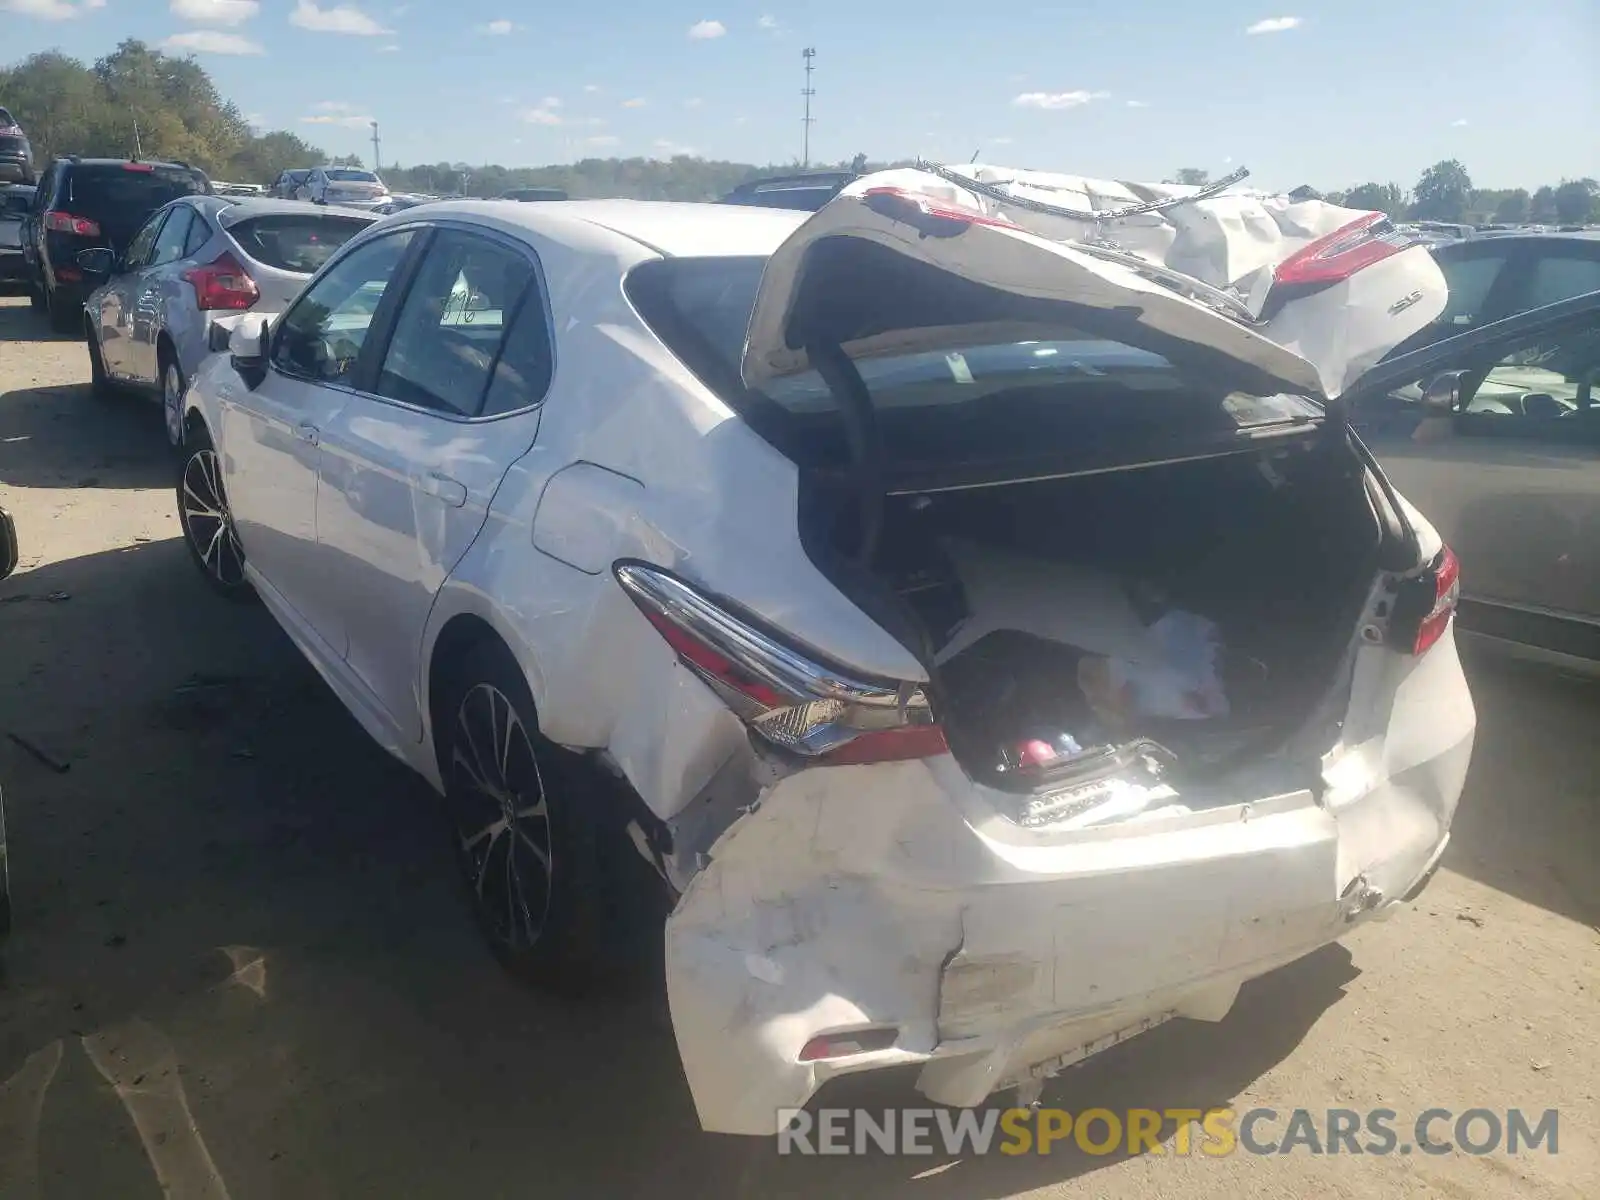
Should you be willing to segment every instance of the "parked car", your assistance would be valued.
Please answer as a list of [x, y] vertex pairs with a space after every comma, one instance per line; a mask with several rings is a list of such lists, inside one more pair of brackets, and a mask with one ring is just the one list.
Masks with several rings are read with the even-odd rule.
[[299, 199], [299, 189], [312, 172], [308, 169], [292, 169], [282, 171], [267, 191], [270, 196], [281, 199]]
[[426, 204], [435, 202], [438, 198], [433, 196], [412, 194], [391, 194], [387, 199], [374, 207], [372, 211], [379, 215], [390, 215], [394, 213], [404, 211]]
[[[1474, 363], [1464, 375], [1455, 370], [1365, 399], [1355, 414], [1358, 427], [1400, 489], [1425, 511], [1464, 563], [1461, 630], [1474, 640], [1584, 673], [1600, 672], [1600, 412], [1593, 395], [1600, 355], [1593, 327], [1560, 337], [1541, 337]], [[1508, 234], [1434, 248], [1449, 284], [1449, 300], [1438, 321], [1416, 335], [1403, 350], [1582, 296], [1600, 296], [1600, 236], [1589, 234]]]
[[176, 448], [182, 441], [181, 402], [187, 383], [208, 350], [208, 324], [219, 313], [240, 313], [258, 307], [282, 312], [305, 283], [344, 243], [375, 220], [370, 213], [335, 208], [311, 209], [295, 202], [196, 196], [175, 200], [151, 216], [120, 257], [103, 248], [80, 253], [78, 262], [86, 277], [102, 283], [86, 300], [84, 318], [94, 391], [104, 396], [128, 389], [160, 398], [169, 441]]
[[31, 145], [23, 129], [7, 109], [0, 107], [0, 182], [11, 181], [27, 184], [35, 183], [35, 171]]
[[25, 230], [23, 247], [33, 308], [47, 311], [55, 328], [64, 332], [82, 329], [82, 302], [97, 283], [85, 277], [77, 258], [84, 249], [107, 248], [115, 255], [123, 254], [150, 214], [179, 196], [209, 194], [210, 184], [204, 173], [186, 163], [69, 157], [53, 161], [40, 182]]
[[810, 212], [817, 211], [858, 176], [848, 172], [807, 172], [798, 174], [760, 178], [741, 184], [721, 199], [720, 203], [785, 209]]
[[[940, 1102], [970, 1106], [1175, 1015], [1219, 1019], [1243, 981], [1308, 952], [1420, 890], [1444, 851], [1476, 724], [1454, 643], [1455, 557], [1346, 431], [1348, 393], [1327, 401], [1320, 379], [1343, 374], [1124, 268], [1066, 252], [1003, 221], [892, 190], [845, 196], [816, 214], [684, 203], [436, 204], [375, 225], [346, 244], [281, 315], [228, 319], [188, 393], [177, 505], [190, 556], [215, 591], [261, 599], [368, 732], [445, 796], [471, 901], [496, 955], [530, 980], [575, 988], [610, 976], [623, 906], [610, 889], [624, 830], [666, 883], [666, 981], [675, 1034], [703, 1127], [770, 1135], [777, 1115], [838, 1074], [920, 1064], [920, 1088]], [[1412, 326], [1400, 299], [1439, 276], [1426, 255], [1380, 239], [1366, 218], [1279, 265], [1286, 317], [1345, 320], [1332, 342], [1392, 342]], [[1541, 325], [1486, 326], [1370, 372], [1381, 391], [1494, 351]], [[896, 382], [898, 358], [938, 353], [944, 378]], [[1172, 666], [1159, 647], [1169, 635], [1200, 668]]]
[[26, 283], [27, 272], [22, 250], [23, 229], [36, 189], [28, 184], [0, 185], [0, 286]]
[[357, 168], [335, 167], [319, 167], [312, 170], [297, 189], [297, 198], [317, 204], [336, 204], [347, 207], [375, 208], [389, 201], [389, 192], [382, 180], [373, 172]]

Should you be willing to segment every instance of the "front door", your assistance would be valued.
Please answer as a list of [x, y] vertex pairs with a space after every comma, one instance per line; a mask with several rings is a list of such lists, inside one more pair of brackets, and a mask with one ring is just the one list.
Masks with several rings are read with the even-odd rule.
[[496, 490], [509, 467], [532, 446], [551, 369], [549, 318], [533, 252], [522, 244], [446, 225], [433, 234], [399, 310], [381, 361], [324, 431], [318, 505], [319, 540], [341, 610], [347, 663], [403, 732], [418, 739], [422, 732], [417, 655], [434, 598], [483, 525]]
[[367, 337], [414, 234], [404, 230], [357, 246], [326, 269], [293, 304], [272, 331], [267, 370], [257, 387], [248, 390], [241, 380], [220, 393], [223, 426], [221, 443], [231, 510], [248, 563], [336, 656], [343, 653], [342, 632], [328, 583], [330, 572], [318, 556], [316, 499], [321, 436], [348, 401]]
[[121, 372], [134, 381], [143, 384], [155, 384], [158, 376], [156, 342], [161, 328], [162, 302], [175, 264], [182, 260], [195, 216], [193, 209], [186, 204], [179, 203], [170, 208], [168, 217], [162, 225], [146, 262], [136, 274], [129, 277], [133, 283], [132, 292], [131, 334], [125, 345], [126, 358], [121, 362]]
[[170, 211], [164, 208], [155, 212], [133, 238], [114, 275], [100, 294], [97, 318], [103, 364], [108, 374], [120, 378], [127, 378], [130, 357], [129, 342], [133, 327], [133, 317], [140, 270], [152, 255], [157, 236]]

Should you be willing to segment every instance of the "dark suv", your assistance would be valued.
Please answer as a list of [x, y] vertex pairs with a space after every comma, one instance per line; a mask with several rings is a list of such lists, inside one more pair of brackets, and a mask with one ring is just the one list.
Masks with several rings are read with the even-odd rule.
[[120, 258], [132, 238], [153, 212], [179, 196], [211, 193], [211, 183], [201, 171], [181, 161], [144, 161], [69, 157], [52, 162], [38, 187], [23, 246], [31, 300], [35, 309], [47, 309], [53, 325], [62, 332], [81, 328], [83, 300], [103, 280], [87, 278], [77, 259], [88, 248], [108, 247]]
[[721, 199], [718, 203], [777, 208], [813, 212], [818, 210], [858, 176], [849, 172], [818, 172], [760, 178], [741, 184]]
[[22, 128], [8, 110], [0, 107], [0, 183], [9, 182], [32, 184], [35, 180], [34, 166], [31, 146]]

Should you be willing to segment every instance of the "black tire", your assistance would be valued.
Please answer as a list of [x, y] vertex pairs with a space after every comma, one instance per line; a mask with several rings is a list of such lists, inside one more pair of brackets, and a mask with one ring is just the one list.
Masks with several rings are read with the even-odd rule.
[[183, 399], [187, 383], [185, 375], [175, 353], [164, 341], [158, 355], [158, 371], [160, 376], [164, 430], [169, 445], [175, 454], [182, 451], [184, 440], [184, 408]]
[[[627, 842], [613, 785], [587, 760], [547, 741], [538, 731], [532, 699], [524, 677], [503, 647], [486, 641], [452, 664], [435, 732], [451, 833], [469, 905], [496, 959], [520, 981], [576, 997], [602, 992], [632, 992], [641, 981], [660, 974], [660, 891], [640, 882], [643, 876], [661, 882]], [[491, 719], [500, 739], [498, 751], [484, 746]]]
[[30, 278], [27, 285], [28, 296], [31, 310], [37, 312], [43, 312], [46, 308], [46, 301], [42, 284], [36, 282]]
[[230, 600], [242, 602], [255, 599], [255, 592], [242, 571], [246, 557], [235, 533], [222, 481], [220, 464], [207, 430], [197, 423], [186, 435], [184, 452], [179, 461], [176, 496], [182, 530], [192, 560], [212, 590]]
[[81, 307], [74, 305], [69, 301], [63, 300], [54, 289], [47, 291], [46, 302], [51, 326], [57, 333], [72, 333], [80, 327], [82, 316]]

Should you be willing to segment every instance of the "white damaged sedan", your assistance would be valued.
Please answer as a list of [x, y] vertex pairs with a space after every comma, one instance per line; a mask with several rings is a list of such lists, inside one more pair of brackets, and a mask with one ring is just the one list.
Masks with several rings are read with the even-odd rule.
[[1454, 646], [1455, 556], [1387, 482], [1345, 421], [1349, 389], [1421, 377], [1510, 336], [1496, 325], [1367, 371], [1443, 308], [1443, 283], [1431, 259], [1371, 214], [1265, 197], [1036, 178], [1034, 192], [1104, 210], [1079, 230], [1069, 210], [949, 170], [865, 177], [815, 215], [690, 204], [445, 202], [384, 219], [348, 243], [281, 316], [236, 326], [190, 388], [179, 504], [193, 558], [220, 593], [260, 598], [369, 733], [443, 793], [480, 923], [508, 966], [557, 987], [608, 974], [615, 856], [643, 853], [667, 888], [666, 972], [673, 1026], [703, 1127], [759, 1135], [835, 1075], [913, 1063], [930, 1098], [962, 1106], [1046, 1075], [1170, 1017], [1219, 1020], [1243, 983], [1388, 912], [1427, 881], [1445, 846], [1473, 743], [1475, 715]]

